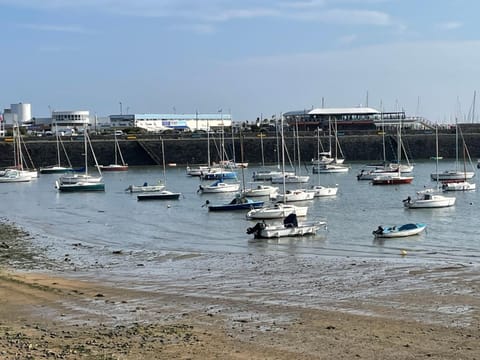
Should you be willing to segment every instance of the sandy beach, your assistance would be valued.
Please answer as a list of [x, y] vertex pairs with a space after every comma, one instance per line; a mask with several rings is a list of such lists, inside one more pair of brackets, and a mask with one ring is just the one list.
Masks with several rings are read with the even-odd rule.
[[[431, 292], [427, 287], [406, 288], [397, 272], [390, 278], [399, 286], [386, 296], [378, 297], [372, 295], [372, 300], [345, 296], [338, 306], [330, 305], [328, 309], [303, 305], [299, 302], [264, 301], [258, 300], [258, 295], [244, 296], [214, 296], [207, 288], [186, 289], [184, 284], [177, 284], [175, 292], [166, 281], [164, 290], [140, 290], [93, 276], [76, 276], [63, 268], [41, 271], [29, 269], [28, 264], [39, 261], [39, 254], [31, 255], [21, 252], [29, 235], [8, 224], [2, 224], [0, 232], [0, 257], [2, 264], [0, 279], [0, 359], [34, 359], [38, 358], [67, 359], [353, 359], [357, 358], [376, 359], [480, 359], [479, 284], [479, 272], [476, 266], [443, 267], [434, 269], [417, 267], [404, 273], [414, 277], [429, 278], [434, 272], [443, 274], [434, 278]], [[248, 292], [247, 288], [239, 288], [237, 292]]]

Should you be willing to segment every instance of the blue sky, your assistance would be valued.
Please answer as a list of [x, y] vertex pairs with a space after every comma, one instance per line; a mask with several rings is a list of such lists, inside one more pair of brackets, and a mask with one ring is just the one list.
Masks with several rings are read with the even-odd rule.
[[123, 112], [158, 113], [231, 112], [234, 120], [253, 120], [258, 116], [268, 117], [282, 112], [320, 107], [323, 101], [326, 107], [352, 107], [367, 104], [378, 109], [381, 103], [386, 111], [405, 110], [407, 114], [424, 116], [433, 121], [452, 122], [455, 117], [468, 118], [480, 77], [480, 28], [478, 24], [480, 1], [467, 0], [206, 0], [0, 0], [2, 60], [0, 95], [0, 108], [19, 102], [31, 103], [34, 116], [47, 116], [50, 110], [88, 110], [101, 116], [118, 113], [121, 101]]

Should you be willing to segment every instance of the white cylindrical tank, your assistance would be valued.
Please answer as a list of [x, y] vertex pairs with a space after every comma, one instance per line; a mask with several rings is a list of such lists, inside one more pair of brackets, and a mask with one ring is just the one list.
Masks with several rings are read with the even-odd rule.
[[19, 125], [24, 124], [22, 123], [28, 122], [32, 119], [31, 104], [25, 103], [20, 103], [16, 104], [11, 104], [11, 111], [15, 120], [17, 121]]

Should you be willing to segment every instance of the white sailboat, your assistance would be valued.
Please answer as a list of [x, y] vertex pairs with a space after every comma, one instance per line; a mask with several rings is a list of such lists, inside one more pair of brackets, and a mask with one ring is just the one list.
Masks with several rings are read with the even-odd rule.
[[128, 164], [125, 163], [121, 150], [117, 137], [117, 133], [118, 132], [114, 131], [114, 162], [113, 164], [105, 165], [98, 165], [99, 168], [103, 171], [109, 171], [107, 172], [116, 171], [127, 171], [128, 169]]
[[[66, 151], [62, 141], [57, 127], [56, 128], [55, 134], [56, 138], [57, 161], [56, 164], [44, 167], [40, 167], [40, 173], [43, 174], [66, 173], [65, 172], [73, 171], [73, 169]], [[65, 155], [65, 158], [69, 165], [67, 166], [62, 165], [60, 147], [62, 148]]]
[[[465, 166], [463, 170], [459, 168], [459, 132], [461, 135], [461, 130], [457, 122], [456, 124], [456, 152], [455, 169], [447, 170], [440, 173], [436, 172], [431, 174], [431, 179], [435, 181], [465, 181], [474, 177], [475, 175], [475, 171], [474, 167], [471, 162], [470, 158], [469, 158], [472, 171], [467, 171]], [[463, 145], [464, 151], [466, 146], [464, 140], [463, 141]], [[463, 138], [463, 133], [462, 135], [462, 140]], [[465, 163], [465, 157], [464, 160]]]
[[[409, 197], [403, 201], [404, 206], [410, 209], [433, 208], [440, 208], [454, 206], [456, 199], [455, 197], [448, 197], [441, 194], [440, 193], [438, 176], [437, 177], [437, 188], [435, 189], [430, 188], [422, 190], [417, 192], [415, 200]], [[438, 175], [438, 125], [437, 124], [436, 131], [436, 170]]]
[[180, 198], [181, 193], [177, 192], [173, 192], [165, 188], [167, 183], [166, 177], [165, 158], [164, 142], [162, 138], [161, 142], [162, 148], [163, 176], [164, 178], [164, 188], [158, 191], [151, 191], [143, 192], [137, 195], [137, 200], [141, 201], [146, 200], [176, 200]]
[[[261, 222], [258, 223], [254, 226], [247, 229], [247, 234], [253, 234], [255, 238], [275, 238], [295, 236], [315, 235], [320, 228], [326, 226], [326, 222], [322, 221], [298, 222], [297, 217], [296, 208], [292, 208], [287, 216], [283, 215], [283, 222], [280, 224]], [[286, 198], [283, 198], [284, 203], [278, 203], [272, 207], [255, 210], [251, 210], [247, 215], [247, 218], [254, 219], [258, 219], [263, 215], [263, 219], [270, 219], [265, 216], [276, 214], [280, 215], [285, 212], [288, 205], [285, 204]], [[284, 170], [285, 159], [284, 156], [284, 148], [283, 125], [282, 128], [282, 170]], [[285, 181], [283, 184], [285, 194]]]
[[[84, 153], [85, 169], [83, 173], [66, 174], [62, 176], [56, 181], [55, 186], [60, 192], [74, 192], [97, 191], [105, 191], [105, 185], [102, 176], [101, 171], [98, 166], [98, 163], [89, 138], [86, 124], [85, 123], [84, 134]], [[98, 176], [93, 176], [88, 173], [88, 153], [89, 147], [98, 172]]]
[[[338, 188], [338, 183], [334, 186], [324, 186], [320, 184], [320, 173], [317, 173], [317, 184], [312, 186], [308, 191], [313, 192], [314, 196], [315, 197], [334, 196], [337, 194]], [[319, 132], [317, 132], [317, 150], [318, 158], [320, 158], [320, 143]]]

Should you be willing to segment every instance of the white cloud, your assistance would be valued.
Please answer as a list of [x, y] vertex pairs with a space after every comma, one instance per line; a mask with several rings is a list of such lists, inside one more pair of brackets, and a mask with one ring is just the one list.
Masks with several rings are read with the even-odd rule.
[[355, 34], [349, 34], [351, 35], [346, 35], [341, 37], [338, 39], [340, 43], [345, 44], [350, 44], [354, 42], [357, 38], [357, 35]]
[[19, 26], [21, 27], [38, 31], [58, 32], [75, 33], [87, 33], [88, 31], [82, 27], [72, 26], [48, 25], [50, 24], [23, 24]]
[[459, 28], [463, 26], [463, 24], [459, 22], [454, 21], [450, 21], [445, 23], [439, 24], [439, 27], [444, 30], [454, 30]]

